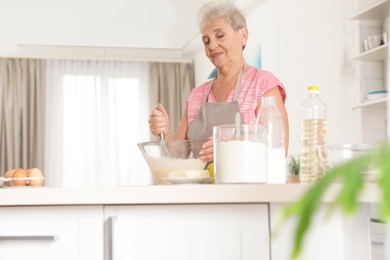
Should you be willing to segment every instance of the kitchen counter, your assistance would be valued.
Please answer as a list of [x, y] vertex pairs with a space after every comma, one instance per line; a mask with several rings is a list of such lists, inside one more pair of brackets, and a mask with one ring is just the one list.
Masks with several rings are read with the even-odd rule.
[[[297, 200], [312, 186], [309, 184], [288, 184], [276, 185], [254, 184], [215, 185], [211, 184], [201, 184], [189, 185], [161, 185], [139, 186], [132, 186], [105, 188], [66, 188], [44, 187], [8, 187], [0, 189], [0, 206], [27, 206], [32, 205], [36, 206], [55, 205], [121, 205], [162, 204], [220, 204], [243, 203], [289, 203]], [[366, 183], [364, 189], [360, 195], [359, 201], [363, 203], [368, 202], [379, 202], [381, 194], [376, 183]], [[322, 198], [322, 202], [330, 202], [338, 193], [341, 187], [342, 183], [333, 183]]]
[[[15, 259], [91, 259], [101, 260], [118, 259], [187, 259], [191, 255], [195, 259], [270, 259], [281, 260], [288, 259], [291, 251], [295, 225], [294, 219], [287, 220], [275, 239], [270, 240], [269, 235], [275, 228], [280, 218], [280, 210], [290, 203], [296, 201], [303, 196], [312, 185], [308, 184], [283, 184], [279, 185], [249, 184], [219, 185], [211, 184], [185, 184], [181, 185], [161, 185], [94, 188], [18, 187], [10, 187], [0, 188], [0, 239], [7, 243], [5, 255], [18, 253]], [[381, 193], [376, 183], [367, 183], [359, 197], [360, 206], [354, 218], [346, 218], [340, 210], [335, 210], [330, 219], [328, 214], [329, 204], [342, 188], [342, 183], [333, 183], [324, 196], [311, 225], [311, 229], [305, 244], [302, 260], [315, 259], [349, 259], [362, 260], [369, 259], [370, 246], [369, 205], [380, 201]], [[16, 239], [20, 239], [21, 243], [12, 243]], [[91, 250], [94, 245], [104, 245]], [[138, 247], [128, 247], [136, 243]], [[382, 244], [382, 240], [373, 242]], [[27, 246], [32, 250], [24, 250]], [[179, 251], [177, 245], [181, 245]]]

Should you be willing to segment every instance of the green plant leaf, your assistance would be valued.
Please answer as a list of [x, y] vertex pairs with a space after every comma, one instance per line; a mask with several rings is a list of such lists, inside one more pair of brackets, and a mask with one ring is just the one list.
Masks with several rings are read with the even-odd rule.
[[[292, 259], [297, 259], [301, 252], [304, 238], [310, 226], [313, 217], [318, 206], [321, 202], [321, 199], [327, 188], [336, 180], [343, 184], [341, 190], [332, 202], [328, 213], [331, 214], [334, 208], [340, 206], [345, 214], [351, 214], [356, 211], [358, 204], [358, 196], [364, 186], [364, 179], [362, 174], [370, 167], [379, 168], [380, 172], [378, 183], [382, 191], [381, 213], [385, 220], [390, 218], [390, 145], [388, 142], [384, 142], [379, 148], [364, 155], [353, 159], [348, 162], [334, 168], [327, 172], [324, 177], [317, 181], [306, 193], [301, 199], [296, 202], [291, 204], [284, 209], [282, 214], [281, 223], [290, 217], [296, 216], [298, 222], [295, 230], [294, 239], [295, 237], [292, 254]], [[276, 228], [280, 228], [280, 223]]]
[[289, 173], [293, 174], [294, 175], [298, 175], [300, 170], [300, 163], [298, 159], [297, 158], [296, 160], [294, 156], [290, 156], [290, 161], [288, 166], [289, 168]]
[[321, 198], [326, 189], [334, 180], [338, 174], [337, 172], [333, 174], [327, 174], [316, 183], [308, 191], [300, 200], [294, 203], [289, 206], [283, 211], [282, 216], [281, 223], [287, 218], [295, 215], [298, 216], [298, 223], [295, 232], [295, 237], [292, 255], [292, 259], [296, 259], [300, 255], [303, 241], [305, 235], [310, 225], [313, 216], [317, 208], [320, 204]]
[[364, 181], [362, 173], [367, 169], [367, 166], [371, 159], [371, 155], [367, 154], [348, 162], [336, 169], [338, 177], [339, 176], [343, 184], [341, 191], [332, 204], [331, 210], [337, 206], [341, 206], [344, 213], [349, 214], [354, 213], [358, 205], [357, 198], [364, 185]]
[[390, 145], [382, 145], [380, 150], [378, 151], [379, 155], [376, 157], [379, 157], [379, 175], [378, 184], [382, 191], [382, 198], [380, 206], [381, 211], [381, 215], [382, 215], [384, 220], [386, 220], [390, 218], [390, 159]]

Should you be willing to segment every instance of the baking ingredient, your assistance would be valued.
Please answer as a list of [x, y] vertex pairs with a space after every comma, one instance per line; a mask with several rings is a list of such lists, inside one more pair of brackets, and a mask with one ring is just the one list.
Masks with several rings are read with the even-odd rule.
[[27, 170], [27, 176], [29, 180], [29, 185], [32, 186], [42, 186], [43, 184], [43, 174], [41, 170], [37, 168], [32, 168]]
[[[13, 174], [15, 170], [13, 169], [14, 170], [9, 170], [4, 174], [4, 178], [8, 179], [12, 178]], [[8, 186], [12, 186], [12, 182], [10, 181], [5, 181], [5, 185]]]
[[216, 145], [216, 154], [217, 154], [215, 162], [216, 166], [215, 179], [216, 177], [215, 183], [266, 183], [266, 147], [264, 143], [248, 141], [233, 140], [226, 142], [221, 142]]
[[[321, 146], [322, 147], [326, 148], [326, 142], [324, 134], [321, 133], [326, 131], [326, 119], [308, 119], [306, 120], [301, 120], [301, 129], [300, 164], [300, 183], [312, 183], [316, 181], [319, 176], [323, 175], [323, 168], [320, 163], [317, 153], [317, 147]], [[328, 153], [324, 151], [322, 152], [324, 155]], [[327, 160], [325, 157], [323, 161]]]
[[182, 170], [178, 171], [170, 171], [169, 174], [169, 178], [206, 178], [210, 177], [209, 171], [207, 170]]
[[[308, 89], [308, 98], [301, 104], [300, 109], [301, 124], [300, 127], [300, 175], [299, 173], [301, 183], [313, 183], [324, 174], [323, 167], [320, 165], [317, 154], [317, 147], [321, 145], [326, 149], [326, 129], [327, 123], [326, 116], [327, 108], [325, 103], [318, 97], [319, 91], [318, 86], [310, 86]], [[324, 154], [327, 154], [325, 150]]]
[[12, 182], [14, 186], [25, 186], [27, 182], [27, 172], [22, 168], [17, 168], [19, 169], [15, 169], [15, 171], [13, 173], [12, 178], [13, 178]]
[[4, 178], [12, 178], [13, 174], [15, 170], [14, 168], [13, 170], [9, 170], [4, 174]]
[[171, 184], [163, 179], [169, 177], [169, 172], [176, 171], [202, 170], [203, 170], [207, 162], [204, 162], [200, 159], [174, 159], [166, 157], [162, 157], [158, 158], [147, 158], [147, 162], [152, 173], [155, 179], [158, 184]]
[[267, 183], [272, 184], [282, 184], [286, 183], [287, 179], [286, 173], [285, 154], [285, 148], [283, 147], [284, 148], [274, 149], [267, 149], [267, 165], [271, 166], [267, 168]]
[[256, 124], [265, 127], [267, 130], [266, 138], [267, 148], [267, 183], [272, 184], [282, 184], [286, 183], [286, 167], [285, 154], [286, 156], [285, 147], [285, 132], [282, 117], [276, 104], [275, 96], [262, 96], [262, 104], [259, 111]]
[[213, 178], [211, 181], [212, 184], [214, 184], [214, 164], [213, 162], [211, 163], [207, 166], [207, 170], [209, 171], [209, 175], [212, 179]]

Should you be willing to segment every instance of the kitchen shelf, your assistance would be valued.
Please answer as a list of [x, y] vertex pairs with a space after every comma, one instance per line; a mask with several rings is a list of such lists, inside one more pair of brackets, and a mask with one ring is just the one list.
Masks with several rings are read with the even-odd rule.
[[365, 9], [350, 17], [349, 19], [354, 20], [382, 20], [389, 16], [389, 0], [385, 0]]
[[[373, 34], [379, 34], [384, 31], [390, 26], [389, 19], [390, 11], [390, 0], [375, 0], [371, 1], [361, 0], [353, 0], [352, 2], [357, 5], [361, 4], [368, 3], [367, 8], [363, 6], [358, 7], [357, 11], [351, 13], [344, 19], [346, 27], [352, 26], [359, 37], [354, 37], [354, 39], [344, 50], [347, 55], [351, 50], [355, 50], [363, 45], [363, 37]], [[388, 131], [386, 119], [388, 115], [388, 108], [389, 96], [372, 100], [365, 99], [365, 95], [362, 94], [361, 101], [353, 105], [352, 110], [361, 115], [361, 120], [356, 122], [356, 126], [360, 128], [360, 136], [356, 136], [357, 142], [362, 142], [375, 143], [385, 138]], [[352, 57], [347, 60], [350, 62], [364, 62], [368, 69], [377, 72], [377, 70], [383, 70], [383, 77], [376, 80], [382, 80], [381, 85], [386, 86], [385, 89], [388, 89], [387, 81], [390, 76], [390, 67], [388, 66], [390, 41], [375, 48], [365, 51], [361, 50]], [[366, 89], [362, 89], [364, 86], [363, 81], [370, 79], [370, 75], [366, 75], [365, 71], [360, 71], [353, 75], [349, 75], [350, 79], [360, 79], [352, 84], [354, 88], [361, 93], [365, 93]], [[364, 131], [368, 124], [374, 131]], [[387, 126], [384, 132], [382, 125]], [[380, 114], [372, 119], [372, 115]], [[380, 133], [379, 135], [373, 133]]]
[[387, 107], [388, 97], [383, 97], [385, 98], [381, 98], [374, 100], [369, 100], [365, 101], [359, 105], [353, 108], [353, 109], [364, 108], [370, 107], [371, 108], [385, 108]]
[[378, 47], [362, 53], [352, 59], [356, 60], [360, 60], [377, 61], [382, 61], [388, 59], [388, 55], [389, 43], [388, 43]]

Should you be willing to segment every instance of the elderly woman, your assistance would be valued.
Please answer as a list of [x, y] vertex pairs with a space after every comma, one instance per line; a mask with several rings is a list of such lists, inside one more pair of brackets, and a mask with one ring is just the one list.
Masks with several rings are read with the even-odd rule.
[[248, 31], [245, 17], [232, 3], [222, 2], [208, 2], [198, 12], [197, 20], [201, 33], [206, 55], [216, 68], [217, 72], [215, 79], [208, 81], [193, 89], [186, 104], [186, 108], [176, 133], [172, 134], [169, 128], [169, 118], [167, 112], [161, 104], [151, 113], [149, 121], [151, 133], [157, 135], [164, 132], [166, 140], [174, 139], [179, 140], [187, 139], [198, 140], [207, 139], [200, 152], [202, 160], [209, 162], [213, 160], [213, 147], [212, 132], [213, 126], [225, 124], [234, 124], [236, 113], [240, 111], [242, 123], [255, 124], [262, 96], [274, 96], [283, 120], [285, 131], [286, 153], [288, 146], [288, 118], [284, 104], [286, 97], [285, 87], [276, 77], [269, 72], [250, 66], [245, 62], [243, 51], [248, 39]]

